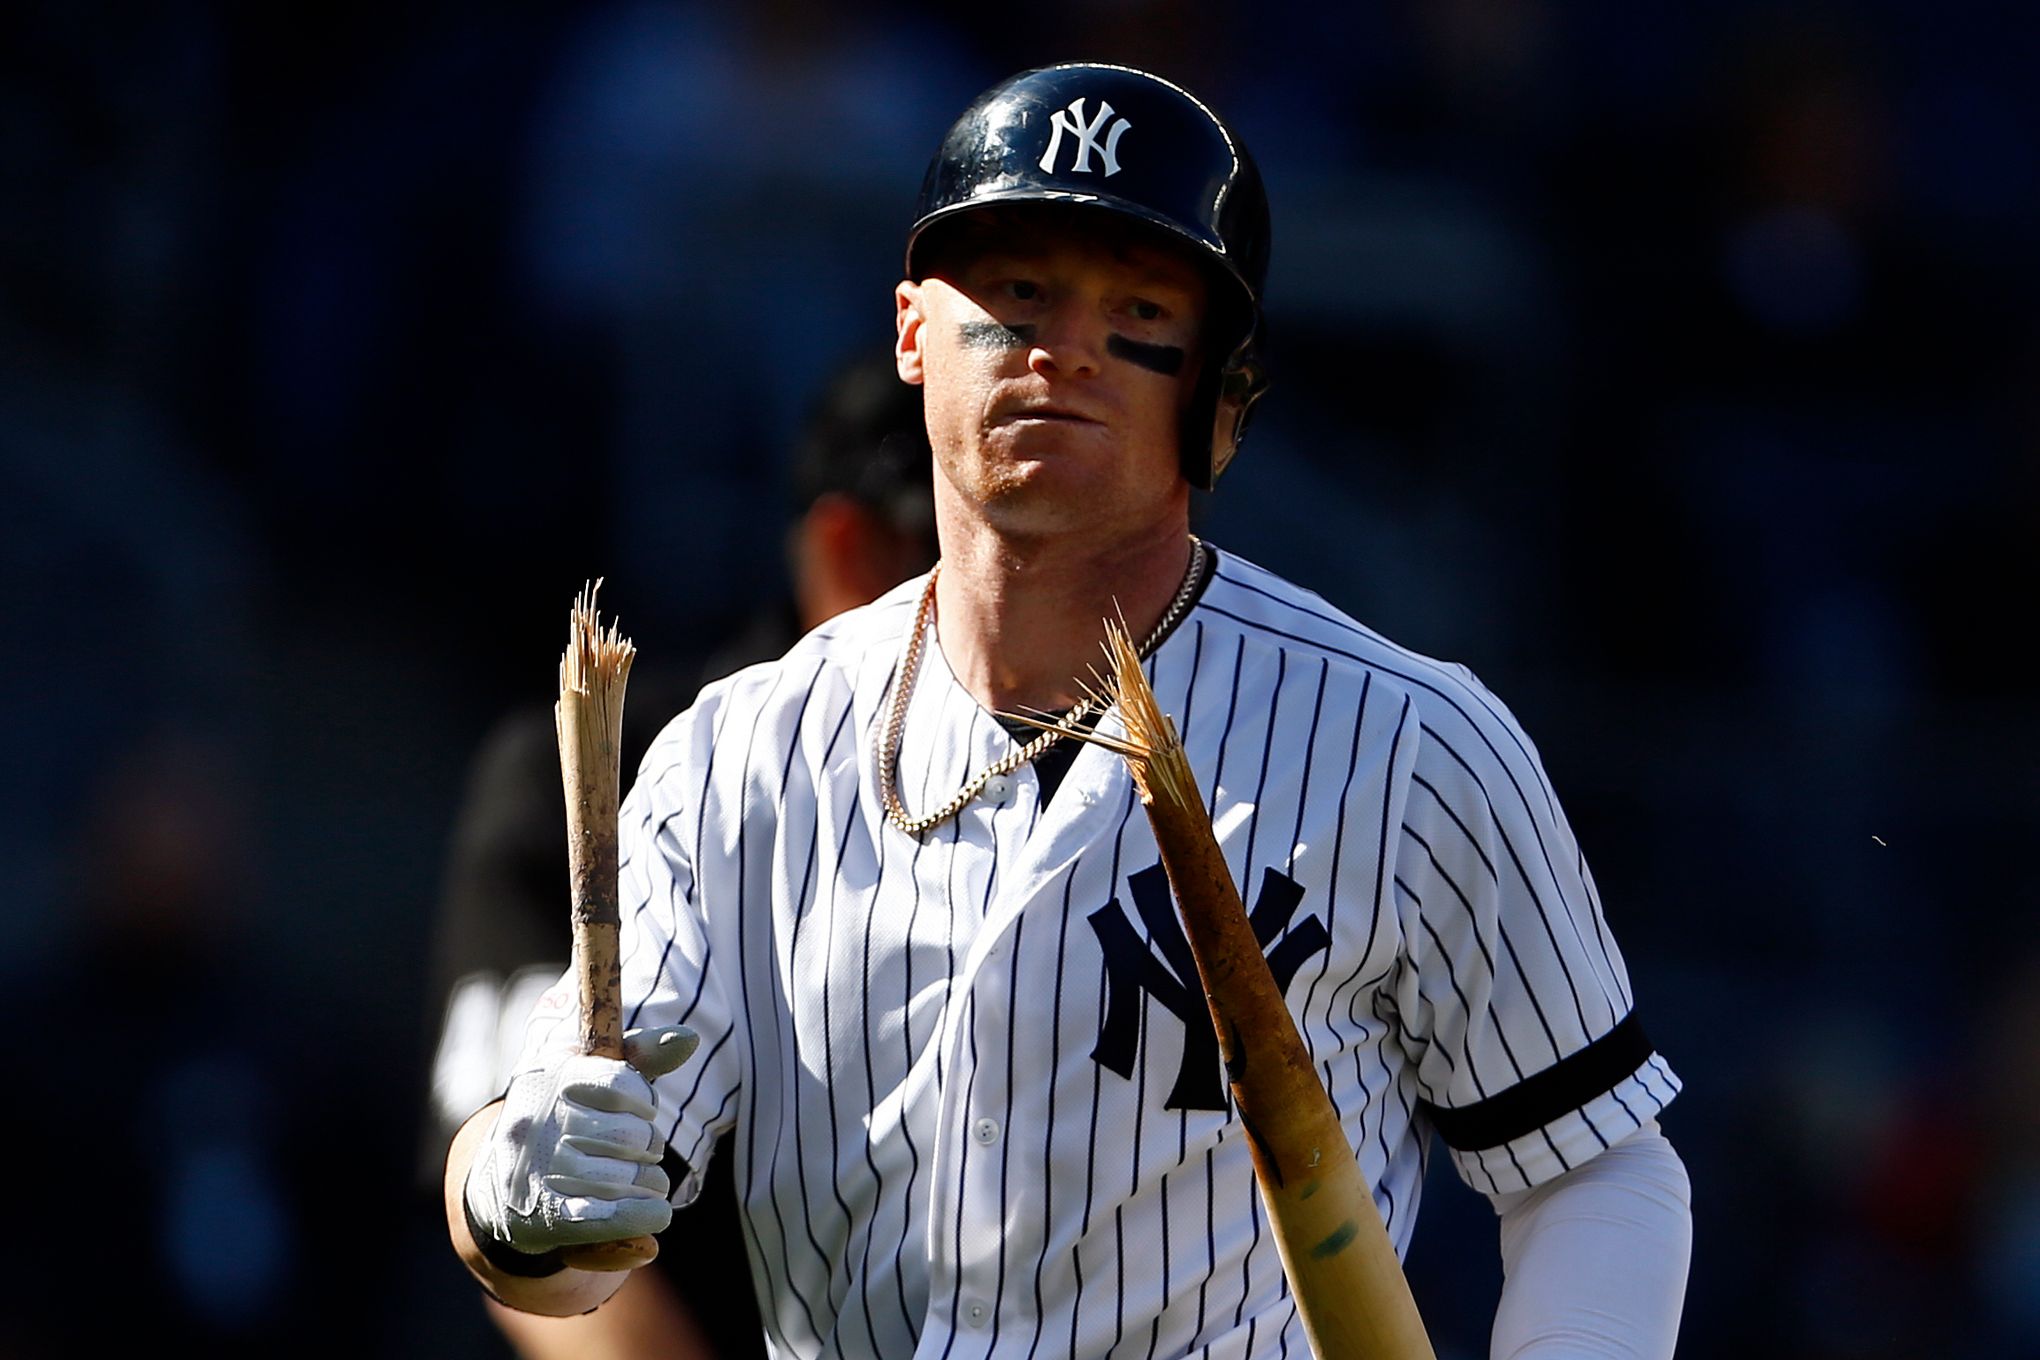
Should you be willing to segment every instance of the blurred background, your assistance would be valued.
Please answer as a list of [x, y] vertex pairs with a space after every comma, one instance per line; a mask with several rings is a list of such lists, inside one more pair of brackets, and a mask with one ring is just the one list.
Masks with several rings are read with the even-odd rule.
[[[1471, 665], [1523, 718], [1572, 814], [1658, 1044], [1688, 1082], [1664, 1123], [1693, 1171], [1697, 1239], [1682, 1356], [2040, 1356], [2040, 933], [2029, 857], [2040, 825], [2040, 688], [2017, 650], [2040, 572], [2040, 19], [2028, 6], [1403, 0], [1339, 6], [1048, 0], [1017, 6], [621, 3], [135, 6], [19, 0], [0, 13], [0, 478], [0, 986], [8, 1012], [5, 1160], [15, 1301], [0, 1319], [0, 1356], [99, 1354], [189, 1337], [220, 1355], [494, 1356], [502, 1352], [413, 1179], [427, 1063], [441, 1003], [432, 962], [449, 838], [476, 746], [507, 707], [551, 699], [567, 604], [589, 576], [648, 658], [695, 659], [781, 588], [789, 450], [805, 404], [837, 365], [886, 346], [900, 246], [924, 163], [953, 114], [999, 76], [1071, 56], [1148, 64], [1211, 99], [1255, 148], [1274, 199], [1273, 395], [1200, 527], [1410, 646]], [[1445, 1360], [1480, 1357], [1498, 1276], [1491, 1211], [1437, 1160], [1410, 1268]]]

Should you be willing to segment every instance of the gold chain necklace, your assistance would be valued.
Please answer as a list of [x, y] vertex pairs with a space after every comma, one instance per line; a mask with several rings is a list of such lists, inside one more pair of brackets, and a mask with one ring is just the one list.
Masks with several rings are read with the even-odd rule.
[[[897, 685], [880, 740], [879, 765], [882, 799], [888, 822], [915, 837], [952, 818], [977, 797], [991, 779], [1017, 769], [1078, 728], [1093, 710], [1096, 701], [1089, 697], [1071, 709], [1051, 728], [976, 774], [944, 805], [920, 817], [909, 816], [897, 792], [897, 774], [905, 717], [919, 665], [923, 643], [935, 600], [938, 563], [924, 588], [899, 668]], [[1138, 650], [1144, 659], [1174, 628], [1188, 608], [1203, 577], [1207, 556], [1205, 545], [1194, 534], [1190, 536], [1192, 554], [1188, 570], [1162, 618]]]

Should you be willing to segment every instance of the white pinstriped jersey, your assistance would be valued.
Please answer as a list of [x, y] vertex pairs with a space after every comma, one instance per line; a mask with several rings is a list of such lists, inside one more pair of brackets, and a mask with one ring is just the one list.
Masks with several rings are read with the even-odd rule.
[[[1306, 1356], [1308, 1352], [1259, 1203], [1241, 1126], [1226, 1106], [1220, 1063], [1147, 822], [1120, 757], [1085, 747], [1045, 808], [1031, 770], [917, 840], [883, 821], [876, 742], [924, 577], [822, 627], [783, 658], [710, 686], [652, 747], [623, 811], [624, 992], [632, 1026], [686, 1022], [703, 1036], [698, 1056], [657, 1086], [671, 1149], [700, 1169], [721, 1137], [744, 1203], [748, 1250], [772, 1348], [781, 1357]], [[1679, 1085], [1638, 1029], [1628, 980], [1582, 857], [1529, 741], [1470, 672], [1399, 649], [1298, 587], [1223, 554], [1197, 605], [1147, 663], [1156, 696], [1176, 720], [1258, 931], [1400, 1252], [1412, 1233], [1430, 1133], [1441, 1133], [1467, 1183], [1485, 1192], [1526, 1188], [1579, 1163], [1659, 1113]], [[934, 806], [1013, 746], [928, 645], [904, 726], [899, 778], [910, 812]], [[531, 1046], [569, 1041], [559, 988], [534, 1017]]]

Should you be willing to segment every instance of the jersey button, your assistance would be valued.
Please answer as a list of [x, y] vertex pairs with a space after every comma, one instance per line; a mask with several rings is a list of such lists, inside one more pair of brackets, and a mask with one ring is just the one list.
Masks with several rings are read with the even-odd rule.
[[996, 1142], [1002, 1130], [998, 1122], [990, 1118], [979, 1118], [973, 1125], [973, 1136], [980, 1145], [989, 1146]]
[[990, 805], [1004, 805], [1012, 799], [1014, 788], [1014, 782], [1010, 775], [998, 774], [988, 778], [980, 792], [979, 796], [982, 801]]
[[988, 1304], [980, 1300], [971, 1300], [966, 1303], [964, 1311], [965, 1319], [970, 1326], [978, 1328], [985, 1326], [991, 1311]]

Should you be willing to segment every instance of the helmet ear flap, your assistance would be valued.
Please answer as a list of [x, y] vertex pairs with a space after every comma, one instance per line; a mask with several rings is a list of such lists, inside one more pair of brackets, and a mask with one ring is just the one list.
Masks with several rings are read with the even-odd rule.
[[1269, 386], [1267, 370], [1259, 355], [1260, 324], [1257, 317], [1253, 328], [1222, 365], [1208, 365], [1201, 376], [1184, 422], [1183, 471], [1186, 479], [1199, 490], [1210, 491], [1235, 456], [1252, 408]]

